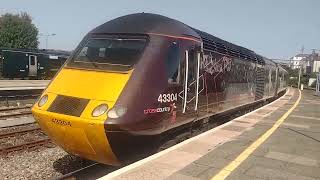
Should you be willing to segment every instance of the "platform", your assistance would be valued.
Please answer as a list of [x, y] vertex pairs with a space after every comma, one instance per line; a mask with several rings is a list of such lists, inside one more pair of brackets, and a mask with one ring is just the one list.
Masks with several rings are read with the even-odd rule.
[[50, 80], [0, 80], [0, 91], [17, 90], [41, 89], [45, 89], [48, 84], [49, 84]]
[[206, 179], [292, 179], [303, 180], [320, 179], [320, 97], [314, 96], [314, 91], [306, 90], [302, 92], [301, 97], [298, 89], [289, 89], [285, 95], [272, 103], [243, 116], [237, 118], [223, 125], [192, 138], [154, 155], [113, 172], [100, 179], [140, 179], [181, 179], [185, 180]]

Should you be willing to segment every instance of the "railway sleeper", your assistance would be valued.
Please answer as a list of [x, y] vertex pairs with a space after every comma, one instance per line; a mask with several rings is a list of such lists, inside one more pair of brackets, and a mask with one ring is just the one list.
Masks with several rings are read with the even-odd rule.
[[27, 133], [38, 131], [41, 131], [39, 127], [35, 127], [35, 128], [28, 129], [20, 131], [15, 131], [7, 133], [1, 134], [0, 135], [0, 139], [11, 137], [14, 137], [16, 135], [23, 135]]
[[17, 117], [15, 116], [17, 116], [31, 115], [32, 114], [31, 111], [30, 109], [30, 111], [26, 111], [17, 113], [5, 114], [0, 114], [0, 118]]

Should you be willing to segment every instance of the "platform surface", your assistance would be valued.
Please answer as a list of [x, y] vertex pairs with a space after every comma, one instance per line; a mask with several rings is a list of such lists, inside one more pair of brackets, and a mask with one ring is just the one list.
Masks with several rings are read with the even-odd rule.
[[15, 90], [32, 89], [43, 89], [49, 84], [50, 80], [0, 80], [0, 90]]
[[301, 99], [298, 104], [299, 95], [299, 91], [295, 89], [290, 89], [284, 96], [272, 103], [246, 115], [235, 119], [223, 125], [181, 143], [164, 151], [125, 167], [111, 173], [100, 179], [153, 179], [181, 179], [185, 180], [206, 179], [288, 179], [306, 180], [320, 179], [320, 96], [314, 96], [314, 91], [306, 90], [302, 92]]

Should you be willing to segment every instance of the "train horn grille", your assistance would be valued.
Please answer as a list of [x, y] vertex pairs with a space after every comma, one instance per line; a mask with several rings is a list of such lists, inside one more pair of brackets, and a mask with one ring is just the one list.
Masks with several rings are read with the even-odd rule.
[[58, 95], [55, 99], [51, 105], [48, 109], [48, 111], [57, 113], [62, 114], [79, 117], [87, 105], [89, 101], [88, 99], [77, 98], [68, 96]]

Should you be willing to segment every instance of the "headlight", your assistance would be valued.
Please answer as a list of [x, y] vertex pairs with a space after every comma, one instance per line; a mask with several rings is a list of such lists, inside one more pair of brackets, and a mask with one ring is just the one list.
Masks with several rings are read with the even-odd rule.
[[92, 116], [95, 117], [101, 116], [103, 114], [108, 110], [108, 105], [106, 104], [102, 104], [98, 106], [92, 111]]
[[45, 96], [42, 96], [38, 102], [38, 106], [41, 107], [48, 101], [48, 95], [43, 95]]
[[120, 106], [116, 106], [114, 107], [108, 111], [108, 117], [111, 118], [118, 118], [122, 116], [126, 113], [127, 109], [124, 107]]

